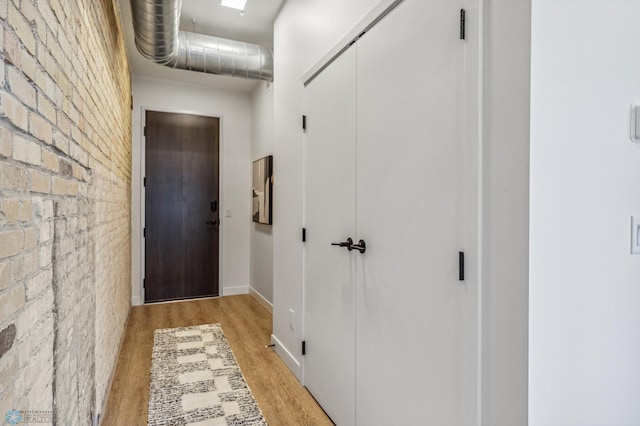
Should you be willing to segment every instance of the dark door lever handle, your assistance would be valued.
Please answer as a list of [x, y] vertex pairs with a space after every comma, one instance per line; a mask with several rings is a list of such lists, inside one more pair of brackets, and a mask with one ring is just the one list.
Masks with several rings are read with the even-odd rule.
[[352, 244], [349, 249], [352, 250], [357, 250], [361, 253], [365, 253], [366, 249], [366, 245], [364, 240], [360, 239], [357, 245], [356, 244]]
[[330, 244], [333, 246], [346, 247], [350, 252], [352, 249], [353, 241], [351, 238], [347, 238], [345, 242], [333, 243]]
[[216, 225], [217, 225], [218, 221], [217, 223], [217, 220], [213, 219], [212, 220], [205, 222], [205, 224]]

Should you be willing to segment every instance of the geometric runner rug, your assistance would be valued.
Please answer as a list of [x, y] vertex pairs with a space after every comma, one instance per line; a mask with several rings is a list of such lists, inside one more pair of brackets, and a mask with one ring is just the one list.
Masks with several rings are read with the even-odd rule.
[[219, 324], [209, 324], [197, 326], [155, 330], [151, 373], [148, 418], [149, 426], [171, 425], [212, 426], [263, 426], [267, 424], [254, 398], [251, 393]]

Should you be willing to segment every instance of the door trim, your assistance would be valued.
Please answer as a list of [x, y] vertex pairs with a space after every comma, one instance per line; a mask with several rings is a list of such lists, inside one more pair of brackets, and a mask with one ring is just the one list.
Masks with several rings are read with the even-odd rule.
[[[224, 114], [212, 114], [189, 110], [176, 109], [146, 105], [140, 105], [140, 119], [139, 133], [140, 147], [140, 157], [137, 163], [132, 162], [132, 199], [134, 192], [138, 192], [140, 203], [140, 208], [135, 210], [132, 207], [132, 227], [131, 231], [132, 249], [139, 247], [139, 257], [132, 256], [132, 305], [135, 306], [144, 304], [145, 296], [143, 284], [146, 258], [143, 230], [145, 226], [145, 188], [143, 184], [146, 168], [145, 160], [146, 156], [146, 139], [144, 135], [144, 129], [146, 125], [146, 111], [153, 111], [180, 114], [195, 115], [219, 119], [219, 201], [219, 206], [223, 206], [225, 197], [224, 190], [224, 173], [225, 169], [224, 158]], [[218, 279], [219, 295], [223, 296], [223, 284], [222, 280], [224, 264], [224, 231], [219, 233]], [[136, 180], [139, 184], [136, 189], [133, 184]]]

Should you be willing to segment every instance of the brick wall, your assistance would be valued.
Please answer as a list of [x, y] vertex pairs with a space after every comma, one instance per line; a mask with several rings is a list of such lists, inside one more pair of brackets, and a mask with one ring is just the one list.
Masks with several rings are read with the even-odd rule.
[[10, 409], [54, 412], [58, 424], [91, 424], [103, 405], [130, 305], [131, 93], [129, 71], [115, 0], [0, 0], [0, 43], [3, 62], [0, 68], [0, 419]]

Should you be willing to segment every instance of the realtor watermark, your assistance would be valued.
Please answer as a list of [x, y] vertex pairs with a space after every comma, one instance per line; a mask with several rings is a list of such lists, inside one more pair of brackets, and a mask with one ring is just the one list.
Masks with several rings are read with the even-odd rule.
[[53, 423], [53, 411], [47, 410], [28, 410], [20, 411], [13, 409], [7, 412], [5, 417], [6, 423], [13, 426], [18, 424], [39, 423]]

